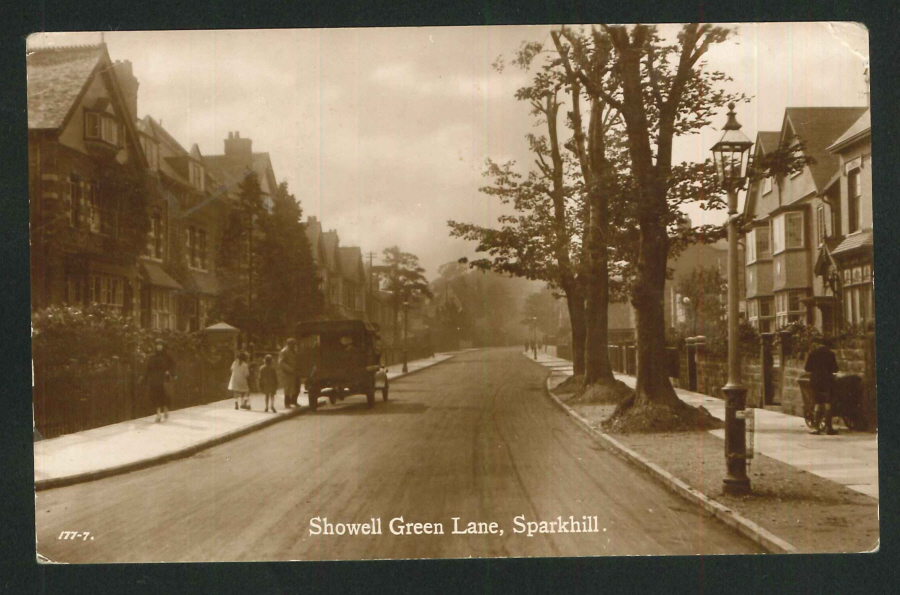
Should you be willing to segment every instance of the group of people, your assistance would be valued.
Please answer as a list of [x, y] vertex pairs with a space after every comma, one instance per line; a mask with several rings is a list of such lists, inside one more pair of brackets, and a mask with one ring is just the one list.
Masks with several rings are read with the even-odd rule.
[[[275, 395], [279, 386], [284, 387], [284, 409], [300, 406], [298, 402], [301, 386], [299, 353], [296, 339], [290, 338], [283, 349], [279, 352], [278, 363], [274, 366], [274, 358], [270, 355], [266, 355], [264, 365], [260, 367], [258, 374], [258, 385], [261, 392], [265, 394], [265, 411], [277, 412], [275, 405]], [[231, 377], [228, 388], [233, 393], [235, 409], [250, 410], [249, 396], [250, 390], [250, 380], [249, 355], [245, 352], [240, 352], [231, 367]]]

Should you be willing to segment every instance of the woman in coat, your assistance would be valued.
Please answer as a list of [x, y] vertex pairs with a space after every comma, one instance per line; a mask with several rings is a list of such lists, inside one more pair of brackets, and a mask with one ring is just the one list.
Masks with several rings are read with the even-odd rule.
[[248, 354], [244, 352], [240, 352], [231, 367], [231, 377], [228, 388], [233, 393], [235, 401], [235, 410], [239, 409], [238, 399], [241, 400], [240, 408], [250, 410], [248, 395], [250, 390], [249, 385], [249, 380], [250, 374], [248, 362]]
[[169, 400], [165, 385], [167, 381], [175, 379], [175, 364], [173, 359], [167, 351], [163, 339], [157, 339], [154, 353], [148, 360], [144, 382], [148, 387], [151, 400], [157, 411], [156, 416], [156, 422], [161, 421], [161, 414], [168, 420]]

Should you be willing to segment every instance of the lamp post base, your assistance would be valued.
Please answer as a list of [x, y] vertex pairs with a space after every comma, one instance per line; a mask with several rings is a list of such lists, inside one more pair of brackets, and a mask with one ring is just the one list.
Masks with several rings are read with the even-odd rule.
[[723, 491], [728, 494], [746, 494], [751, 491], [749, 478], [746, 473], [746, 445], [745, 420], [737, 417], [737, 412], [744, 409], [745, 396], [747, 392], [746, 387], [738, 384], [729, 384], [722, 388], [726, 398], [725, 419], [725, 443], [726, 475], [723, 481]]

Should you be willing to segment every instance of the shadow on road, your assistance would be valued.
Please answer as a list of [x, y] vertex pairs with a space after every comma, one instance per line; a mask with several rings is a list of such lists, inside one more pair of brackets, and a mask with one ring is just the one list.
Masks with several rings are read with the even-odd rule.
[[386, 403], [379, 400], [373, 408], [369, 408], [365, 402], [351, 403], [336, 405], [320, 406], [316, 413], [312, 413], [312, 415], [322, 416], [341, 415], [383, 415], [406, 414], [421, 414], [430, 407], [419, 403], [407, 402], [400, 400], [391, 400]]

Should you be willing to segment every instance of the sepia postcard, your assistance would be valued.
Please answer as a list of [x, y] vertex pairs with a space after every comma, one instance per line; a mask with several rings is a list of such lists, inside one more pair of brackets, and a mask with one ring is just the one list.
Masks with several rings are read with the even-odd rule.
[[880, 546], [876, 387], [872, 155], [867, 29], [847, 22], [512, 26], [35, 33], [26, 40], [36, 538], [38, 559], [49, 564], [710, 555], [875, 552]]

